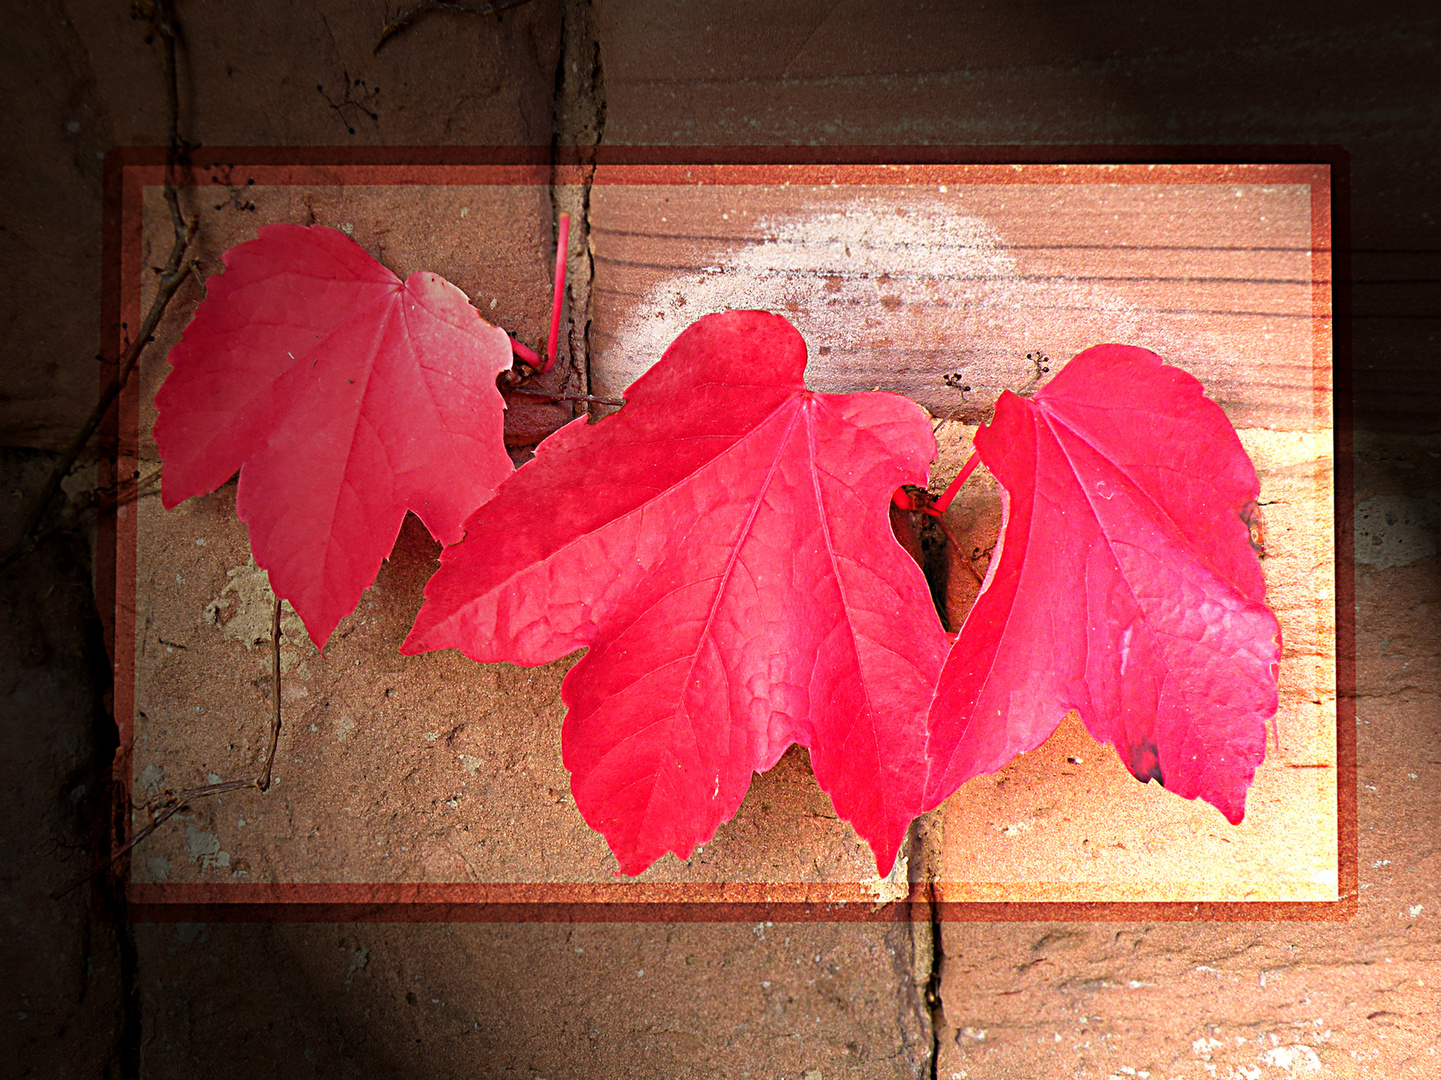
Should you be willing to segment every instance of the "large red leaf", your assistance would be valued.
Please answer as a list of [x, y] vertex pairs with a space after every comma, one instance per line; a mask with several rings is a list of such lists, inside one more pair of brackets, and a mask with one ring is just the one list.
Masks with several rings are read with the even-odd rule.
[[459, 540], [463, 521], [513, 471], [501, 439], [504, 404], [494, 382], [513, 357], [508, 336], [483, 321], [459, 290], [432, 273], [415, 273], [404, 283], [343, 234], [327, 228], [273, 225], [224, 254], [226, 270], [207, 282], [207, 296], [168, 359], [174, 367], [158, 394], [155, 438], [164, 463], [162, 501], [167, 508], [218, 487], [241, 469], [236, 511], [248, 525], [255, 562], [268, 570], [276, 594], [290, 600], [316, 644], [322, 648], [339, 621], [354, 608], [394, 544], [407, 509], [415, 512], [439, 541]]
[[974, 446], [1003, 487], [1005, 526], [985, 583], [945, 664], [932, 710], [931, 772], [924, 806], [933, 806], [972, 776], [993, 771], [1047, 739], [1067, 710], [1076, 709], [1094, 738], [1114, 745], [1130, 772], [1188, 798], [1204, 798], [1235, 824], [1243, 817], [1246, 791], [1265, 752], [1265, 721], [1276, 712], [1280, 630], [1264, 600], [1264, 583], [1243, 516], [1258, 493], [1257, 475], [1228, 420], [1195, 379], [1140, 348], [1105, 344], [1079, 354], [1032, 401], [1003, 394], [991, 425], [978, 430]]
[[891, 534], [887, 506], [900, 484], [924, 484], [935, 443], [924, 413], [904, 398], [882, 393], [819, 395], [804, 388], [805, 344], [782, 317], [762, 312], [730, 312], [698, 320], [630, 390], [622, 411], [593, 425], [581, 418], [556, 433], [466, 524], [465, 541], [445, 551], [403, 653], [457, 647], [475, 660], [539, 664], [590, 646], [564, 680], [563, 756], [581, 815], [607, 838], [623, 872], [636, 875], [668, 850], [684, 859], [738, 809], [754, 772], [769, 769], [792, 742], [808, 746], [819, 784], [875, 852], [879, 871], [887, 874], [921, 795], [926, 708], [947, 647], [924, 578]]

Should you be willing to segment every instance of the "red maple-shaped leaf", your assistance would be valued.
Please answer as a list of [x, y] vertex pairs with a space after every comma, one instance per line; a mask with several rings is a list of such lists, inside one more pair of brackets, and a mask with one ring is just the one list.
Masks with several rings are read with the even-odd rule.
[[392, 548], [407, 510], [415, 512], [439, 541], [459, 541], [464, 520], [513, 470], [501, 438], [504, 404], [494, 382], [513, 358], [507, 334], [481, 319], [461, 291], [431, 272], [415, 273], [404, 283], [346, 236], [329, 228], [271, 225], [224, 255], [227, 270], [207, 282], [207, 296], [168, 359], [174, 368], [157, 395], [156, 441], [163, 463], [162, 502], [166, 508], [215, 489], [241, 469], [236, 512], [248, 525], [254, 559], [269, 572], [274, 591], [291, 602], [317, 646], [323, 647], [339, 621], [354, 608]]
[[819, 784], [875, 852], [879, 872], [888, 873], [922, 792], [926, 708], [947, 647], [923, 575], [891, 535], [887, 506], [901, 484], [924, 484], [935, 443], [924, 413], [906, 399], [883, 393], [817, 395], [804, 387], [805, 345], [797, 331], [779, 315], [737, 311], [699, 319], [627, 393], [627, 406], [596, 424], [579, 419], [559, 431], [466, 524], [465, 541], [445, 551], [403, 653], [455, 647], [477, 660], [540, 664], [590, 646], [564, 680], [563, 755], [578, 808], [588, 823], [605, 835], [625, 874], [638, 874], [668, 850], [684, 859], [738, 809], [754, 772], [769, 769], [792, 742], [807, 745]]
[[932, 807], [972, 776], [993, 771], [1045, 741], [1068, 710], [1076, 709], [1093, 737], [1114, 745], [1131, 774], [1188, 798], [1204, 798], [1236, 824], [1244, 815], [1245, 793], [1265, 752], [1265, 721], [1276, 712], [1280, 630], [1265, 602], [1263, 577], [1243, 517], [1259, 493], [1255, 470], [1220, 407], [1204, 397], [1200, 382], [1141, 348], [1104, 344], [1081, 353], [1029, 402], [1008, 392], [998, 402], [993, 423], [978, 430], [974, 446], [1003, 488], [1006, 521], [986, 581], [946, 661], [932, 709], [931, 769], [925, 805]]

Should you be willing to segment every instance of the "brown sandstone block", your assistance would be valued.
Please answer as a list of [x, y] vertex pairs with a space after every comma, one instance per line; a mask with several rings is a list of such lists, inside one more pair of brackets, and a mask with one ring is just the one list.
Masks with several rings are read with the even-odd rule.
[[[1309, 166], [1284, 173], [1221, 167], [758, 167], [626, 169], [598, 169], [592, 197], [596, 278], [592, 383], [606, 396], [618, 396], [688, 323], [717, 309], [758, 306], [788, 315], [811, 345], [807, 382], [817, 390], [891, 389], [917, 399], [937, 416], [940, 447], [932, 488], [937, 493], [967, 458], [975, 428], [1003, 390], [1032, 390], [1079, 350], [1108, 340], [1146, 346], [1199, 378], [1238, 428], [1261, 478], [1268, 600], [1282, 622], [1281, 711], [1242, 826], [1230, 827], [1212, 808], [1134, 783], [1111, 750], [1096, 744], [1073, 718], [1044, 746], [992, 775], [971, 781], [946, 803], [939, 880], [944, 901], [1335, 901], [1340, 894], [1336, 751], [1333, 499], [1331, 457], [1328, 226], [1325, 172]], [[976, 567], [977, 579], [955, 569], [949, 581], [951, 613], [963, 618], [999, 529], [1000, 500], [993, 480], [972, 480], [948, 515], [953, 530]]]

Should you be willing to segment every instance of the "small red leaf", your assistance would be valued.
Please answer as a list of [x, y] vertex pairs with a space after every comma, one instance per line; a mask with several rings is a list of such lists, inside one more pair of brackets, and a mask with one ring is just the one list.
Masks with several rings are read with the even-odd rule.
[[970, 777], [993, 771], [1047, 739], [1067, 711], [1076, 708], [1094, 738], [1114, 745], [1134, 777], [1213, 804], [1234, 824], [1244, 815], [1245, 793], [1265, 752], [1265, 721], [1276, 712], [1280, 627], [1264, 601], [1264, 583], [1243, 515], [1259, 492], [1256, 474], [1230, 423], [1196, 380], [1143, 349], [1105, 344], [1080, 354], [1031, 400], [1003, 394], [991, 425], [978, 430], [974, 445], [1003, 488], [1006, 524], [984, 585], [947, 660], [932, 709], [931, 773], [924, 806], [934, 806]]
[[788, 321], [765, 312], [731, 312], [700, 319], [628, 390], [626, 407], [596, 424], [579, 419], [553, 435], [467, 524], [465, 541], [446, 550], [403, 653], [457, 647], [475, 660], [540, 664], [589, 645], [591, 649], [564, 680], [563, 754], [578, 807], [588, 823], [606, 836], [624, 873], [637, 874], [668, 850], [684, 859], [738, 809], [754, 772], [769, 769], [792, 742], [808, 746], [819, 784], [875, 851], [879, 872], [887, 873], [921, 796], [925, 711], [947, 647], [924, 578], [890, 533], [888, 507], [901, 484], [924, 484], [935, 443], [924, 413], [904, 398], [880, 392], [822, 396], [804, 388], [805, 344]]
[[247, 522], [256, 563], [269, 571], [275, 594], [290, 600], [316, 644], [322, 648], [341, 618], [353, 610], [393, 546], [407, 509], [416, 513], [439, 541], [454, 543], [464, 520], [513, 470], [502, 444], [503, 401], [494, 380], [512, 361], [508, 336], [483, 321], [459, 290], [432, 273], [415, 273], [404, 283], [340, 232], [320, 227], [273, 225], [224, 254], [226, 271], [207, 282], [207, 297], [168, 358], [174, 368], [157, 395], [155, 439], [164, 463], [162, 501], [167, 508], [217, 488], [241, 469], [236, 512]]

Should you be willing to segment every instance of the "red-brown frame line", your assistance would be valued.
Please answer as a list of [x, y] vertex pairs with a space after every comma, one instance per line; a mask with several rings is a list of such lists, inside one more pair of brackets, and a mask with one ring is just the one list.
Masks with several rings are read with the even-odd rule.
[[[193, 184], [217, 166], [266, 173], [264, 183], [335, 182], [338, 169], [350, 184], [581, 183], [583, 167], [604, 165], [616, 170], [612, 183], [675, 182], [657, 177], [653, 167], [688, 167], [691, 182], [722, 182], [743, 168], [750, 183], [764, 183], [768, 165], [795, 181], [794, 167], [809, 167], [804, 182], [833, 182], [841, 169], [854, 182], [895, 182], [896, 167], [915, 171], [957, 165], [983, 166], [996, 182], [1081, 182], [1074, 165], [1112, 165], [1139, 170], [1158, 163], [1236, 168], [1236, 179], [1254, 180], [1258, 165], [1273, 171], [1278, 182], [1309, 165], [1329, 166], [1330, 189], [1313, 187], [1313, 261], [1329, 262], [1326, 293], [1332, 333], [1321, 341], [1323, 318], [1314, 318], [1317, 350], [1331, 349], [1332, 384], [1316, 387], [1318, 410], [1330, 396], [1334, 437], [1335, 519], [1336, 733], [1339, 899], [1335, 901], [1188, 902], [1184, 901], [1021, 902], [947, 901], [939, 882], [938, 918], [972, 921], [1331, 921], [1351, 919], [1358, 907], [1353, 510], [1349, 264], [1349, 157], [1338, 147], [1233, 146], [841, 147], [546, 147], [219, 147], [195, 149], [187, 168]], [[129, 918], [139, 921], [511, 922], [516, 921], [881, 921], [910, 919], [912, 905], [928, 902], [925, 883], [914, 883], [906, 899], [878, 905], [864, 897], [768, 900], [748, 885], [681, 886], [707, 898], [677, 899], [676, 886], [641, 883], [474, 885], [459, 883], [369, 883], [219, 884], [127, 885]], [[120, 546], [135, 524], [122, 507], [100, 519], [96, 592], [116, 679], [110, 699], [120, 741], [115, 757], [112, 853], [123, 845], [130, 820], [129, 782], [132, 770], [135, 546]], [[105, 156], [102, 282], [102, 331], [110, 344], [122, 340], [122, 323], [139, 302], [139, 284], [123, 274], [125, 250], [137, 250], [141, 234], [140, 197], [150, 173], [164, 168], [162, 147], [116, 147]], [[138, 436], [138, 390], [130, 386], [102, 439], [102, 484], [114, 482], [125, 449], [134, 450]], [[553, 304], [563, 292], [563, 240]], [[545, 899], [526, 896], [538, 887], [549, 890]], [[1041, 167], [1022, 179], [1018, 165]], [[485, 166], [489, 180], [477, 180], [475, 166]], [[632, 899], [638, 887], [654, 898]], [[114, 870], [128, 874], [127, 857]], [[552, 342], [559, 327], [553, 307]], [[102, 903], [98, 878], [93, 902]]]

